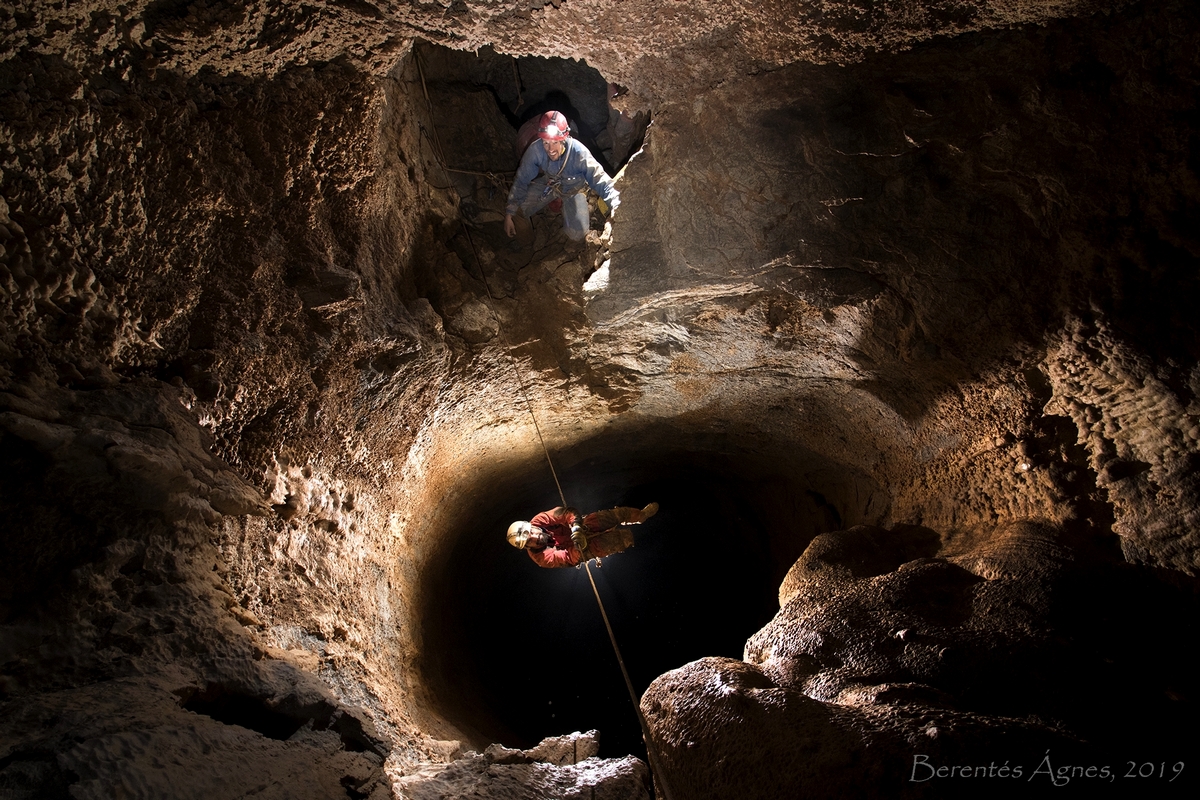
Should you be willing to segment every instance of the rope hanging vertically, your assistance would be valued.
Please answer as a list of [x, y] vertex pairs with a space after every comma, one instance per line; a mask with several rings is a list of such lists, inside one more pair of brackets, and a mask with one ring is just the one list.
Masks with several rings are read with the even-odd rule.
[[[504, 332], [504, 328], [495, 310], [495, 299], [491, 292], [478, 252], [469, 228], [465, 225], [461, 228], [465, 233], [475, 259], [485, 291], [489, 299], [489, 309], [498, 324], [497, 331], [509, 360], [515, 378], [529, 413], [559, 494], [562, 507], [568, 506], [562, 488], [539, 425], [529, 396]], [[433, 106], [429, 96], [419, 53], [414, 49], [414, 57], [421, 81], [424, 97], [429, 109], [431, 126], [433, 130], [439, 165], [446, 172], [444, 152], [440, 140], [440, 136], [436, 123], [433, 119]]]
[[[566, 508], [567, 504], [563, 490], [515, 358], [504, 334], [504, 328], [495, 310], [495, 299], [491, 292], [480, 257], [469, 228], [465, 224], [462, 229], [465, 233], [489, 301], [489, 309], [498, 324], [498, 334], [516, 379], [559, 494], [562, 506]], [[638, 720], [651, 764], [651, 772], [663, 794], [665, 800], [673, 800], [654, 746], [647, 721], [641, 711], [640, 703], [625, 665], [588, 562], [583, 562]], [[420, 77], [424, 96], [429, 109], [431, 126], [433, 130], [439, 165], [444, 172], [448, 171], [436, 124], [433, 119], [433, 106], [429, 96], [419, 54], [414, 48], [414, 57]]]
[[665, 800], [673, 800], [665, 779], [665, 773], [658, 759], [648, 724], [641, 710], [640, 705], [624, 662], [595, 582], [590, 570], [590, 565], [585, 561], [585, 567], [607, 631], [623, 677], [637, 716], [647, 750], [647, 754], [651, 761], [652, 776], [657, 776], [658, 782], [663, 792]]

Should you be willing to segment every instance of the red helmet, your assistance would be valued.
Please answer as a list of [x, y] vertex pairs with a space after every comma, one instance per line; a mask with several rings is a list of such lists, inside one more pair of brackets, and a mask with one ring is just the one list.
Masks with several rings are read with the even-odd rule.
[[562, 141], [568, 138], [570, 130], [566, 117], [558, 111], [548, 111], [540, 117], [538, 125], [538, 137], [544, 140], [555, 141]]

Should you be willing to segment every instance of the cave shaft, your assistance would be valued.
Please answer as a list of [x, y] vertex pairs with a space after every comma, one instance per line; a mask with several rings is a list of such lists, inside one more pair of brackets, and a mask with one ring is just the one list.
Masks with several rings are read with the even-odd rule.
[[[652, 797], [638, 730], [584, 572], [539, 569], [503, 540], [505, 525], [560, 503], [541, 438], [569, 503], [584, 510], [660, 501], [663, 510], [596, 574], [676, 797], [954, 796], [936, 769], [1008, 761], [1031, 775], [1047, 749], [1070, 764], [1163, 764], [1146, 793], [1194, 792], [1192, 704], [1198, 545], [1200, 126], [1195, 4], [1108, 0], [901, 2], [494, 0], [336, 2], [97, 0], [0, 7], [0, 571], [0, 788], [11, 797], [434, 797], [454, 795]], [[592, 201], [593, 238], [569, 243], [553, 213], [536, 214], [511, 241], [501, 226], [519, 124], [550, 107], [569, 115], [576, 138], [615, 176], [622, 203], [610, 219]], [[912, 780], [919, 754], [934, 778]], [[987, 792], [1015, 786], [988, 774]]]

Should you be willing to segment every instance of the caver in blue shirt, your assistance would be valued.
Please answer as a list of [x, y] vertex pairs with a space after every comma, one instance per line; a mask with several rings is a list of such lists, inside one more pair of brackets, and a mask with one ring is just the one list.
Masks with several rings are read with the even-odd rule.
[[558, 159], [551, 159], [544, 139], [537, 139], [525, 150], [507, 201], [506, 214], [510, 216], [520, 210], [528, 218], [556, 199], [562, 199], [564, 228], [571, 239], [582, 240], [588, 232], [589, 222], [585, 190], [588, 186], [614, 210], [619, 204], [619, 193], [604, 170], [583, 145], [573, 138], [567, 138], [562, 143], [565, 149]]

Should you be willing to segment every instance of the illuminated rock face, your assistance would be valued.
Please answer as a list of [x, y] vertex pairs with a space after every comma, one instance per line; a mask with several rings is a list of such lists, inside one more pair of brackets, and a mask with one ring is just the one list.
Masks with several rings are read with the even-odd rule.
[[[1041, 765], [1047, 751], [1059, 767], [1128, 764], [1122, 758], [1149, 759], [1152, 753], [1181, 752], [1180, 734], [1188, 724], [1178, 688], [1188, 684], [1183, 646], [1173, 634], [1178, 618], [1195, 618], [1194, 597], [1167, 589], [1130, 565], [1096, 563], [1065, 543], [1057, 532], [1026, 523], [992, 531], [963, 550], [938, 549], [937, 536], [925, 528], [882, 530], [864, 526], [816, 537], [785, 579], [779, 615], [746, 643], [745, 661], [705, 658], [663, 675], [647, 690], [641, 704], [659, 741], [669, 778], [684, 797], [729, 797], [745, 776], [754, 776], [737, 792], [742, 796], [956, 796], [965, 777], [998, 791], [1021, 783], [1041, 792], [1054, 788], [1057, 773]], [[1107, 788], [1109, 774], [1074, 774], [1076, 785]]]
[[[529, 412], [531, 405], [570, 502], [583, 508], [675, 497], [635, 549], [604, 564], [614, 613], [637, 592], [621, 585], [649, 562], [667, 600], [627, 611], [647, 639], [644, 707], [679, 797], [938, 794], [942, 784], [910, 781], [915, 753], [949, 766], [1012, 745], [1029, 775], [1042, 749], [1177, 763], [1196, 747], [1181, 723], [1194, 680], [1176, 643], [1194, 638], [1197, 559], [1197, 206], [1196, 11], [1187, 3], [932, 4], [610, 3], [563, 3], [89, 4], [0, 12], [0, 509], [0, 716], [0, 783], [15, 796], [431, 796], [483, 780], [497, 796], [648, 796], [642, 765], [623, 759], [571, 762], [540, 736], [569, 733], [554, 715], [527, 727], [493, 693], [554, 695], [593, 678], [550, 654], [498, 681], [478, 652], [480, 615], [498, 651], [516, 627], [585, 624], [570, 602], [527, 610], [494, 574], [549, 581], [500, 539], [504, 524], [560, 502]], [[569, 250], [547, 214], [511, 243], [499, 229], [515, 123], [554, 90], [566, 94], [596, 149], [613, 153], [618, 111], [652, 126], [618, 182], [623, 201], [603, 242]], [[714, 641], [662, 655], [692, 611], [712, 620], [718, 605], [749, 609]], [[1089, 700], [1117, 682], [1123, 697], [1100, 714]], [[607, 107], [608, 80], [630, 90]], [[594, 663], [613, 671], [601, 638]]]

